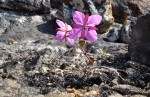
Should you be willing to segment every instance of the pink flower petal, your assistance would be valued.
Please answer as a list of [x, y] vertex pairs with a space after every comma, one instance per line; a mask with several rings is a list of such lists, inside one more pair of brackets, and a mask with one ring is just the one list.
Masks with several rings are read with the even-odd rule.
[[63, 40], [65, 35], [65, 32], [59, 31], [58, 31], [56, 35], [56, 39], [59, 40]]
[[56, 22], [58, 25], [60, 27], [64, 29], [65, 29], [65, 24], [61, 21], [57, 19]]
[[89, 41], [94, 42], [97, 40], [97, 32], [94, 30], [89, 30], [87, 33], [86, 37]]
[[81, 28], [74, 28], [71, 32], [70, 30], [69, 37], [73, 39], [79, 39], [77, 38], [81, 37]]
[[74, 39], [68, 38], [67, 37], [67, 41], [72, 45], [74, 45]]
[[66, 28], [69, 28], [65, 30], [70, 31], [72, 30], [72, 27], [69, 25], [67, 25], [68, 27]]
[[103, 18], [99, 15], [92, 15], [90, 16], [89, 16], [87, 24], [89, 26], [95, 26], [99, 24], [100, 24], [100, 23], [102, 19]]
[[82, 12], [76, 11], [75, 11], [73, 15], [73, 19], [76, 24], [78, 24], [83, 25], [85, 16]]
[[57, 31], [60, 31], [65, 32], [66, 30], [61, 28], [57, 28]]

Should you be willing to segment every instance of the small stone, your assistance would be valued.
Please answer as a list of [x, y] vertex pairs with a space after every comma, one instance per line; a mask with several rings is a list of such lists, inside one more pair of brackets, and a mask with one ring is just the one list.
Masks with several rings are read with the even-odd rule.
[[143, 90], [140, 88], [134, 86], [128, 85], [117, 85], [112, 87], [113, 90], [118, 92], [124, 95], [133, 94], [139, 94], [143, 93]]
[[70, 89], [67, 89], [67, 93], [72, 93], [76, 96], [74, 97], [83, 97], [83, 96], [79, 91], [74, 88]]
[[11, 45], [17, 43], [14, 39], [8, 39], [8, 44]]
[[116, 23], [114, 22], [111, 26], [108, 32], [103, 35], [105, 39], [106, 38], [108, 41], [113, 42], [114, 42], [118, 40], [119, 38], [120, 40], [120, 33], [122, 26], [122, 24]]
[[49, 68], [48, 67], [44, 67], [44, 66], [40, 69], [42, 69], [42, 73], [48, 73]]
[[0, 74], [1, 74], [5, 71], [3, 69], [0, 69]]
[[88, 96], [92, 97], [89, 95], [91, 95], [95, 96], [99, 94], [97, 91], [93, 90], [92, 91], [86, 92], [84, 95], [88, 97]]
[[114, 85], [118, 85], [118, 78], [116, 78], [112, 80], [112, 82]]
[[32, 18], [31, 23], [42, 23], [43, 21], [42, 16], [36, 15], [34, 16], [33, 17], [32, 15], [31, 20]]
[[117, 93], [114, 93], [109, 96], [107, 97], [124, 97], [122, 95]]
[[139, 95], [133, 95], [131, 96], [129, 97], [147, 97], [149, 96]]
[[76, 97], [74, 93], [71, 93], [62, 92], [58, 93], [54, 93], [48, 96], [51, 97]]
[[21, 17], [16, 19], [16, 21], [20, 22], [22, 24], [27, 20], [25, 16], [23, 16]]
[[64, 74], [63, 70], [59, 69], [55, 69], [54, 72], [58, 75], [62, 77], [64, 76]]
[[48, 86], [50, 86], [54, 83], [47, 83]]
[[80, 65], [81, 67], [85, 67], [86, 65], [86, 63], [85, 62], [81, 62]]
[[110, 88], [107, 84], [103, 83], [101, 83], [100, 86], [101, 89], [104, 90], [108, 90]]
[[66, 88], [67, 93], [75, 93], [76, 90], [73, 88], [72, 89], [68, 88], [67, 90]]

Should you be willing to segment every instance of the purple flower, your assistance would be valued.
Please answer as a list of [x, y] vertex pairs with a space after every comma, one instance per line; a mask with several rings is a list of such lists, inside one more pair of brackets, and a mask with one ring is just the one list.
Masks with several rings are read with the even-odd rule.
[[74, 39], [69, 38], [69, 33], [72, 29], [72, 27], [66, 23], [63, 22], [59, 20], [56, 20], [56, 22], [60, 28], [56, 29], [58, 30], [56, 35], [56, 39], [61, 41], [65, 40], [66, 43], [68, 41], [72, 46], [74, 43]]
[[78, 39], [79, 38], [84, 39], [84, 38], [88, 39], [88, 40], [93, 42], [97, 40], [97, 34], [96, 30], [98, 30], [95, 26], [99, 24], [100, 24], [100, 23], [102, 19], [103, 18], [99, 15], [93, 15], [89, 16], [88, 14], [84, 15], [82, 12], [76, 11], [75, 10], [73, 17], [73, 19], [75, 23], [73, 26], [73, 29], [70, 33], [70, 38], [74, 39]]

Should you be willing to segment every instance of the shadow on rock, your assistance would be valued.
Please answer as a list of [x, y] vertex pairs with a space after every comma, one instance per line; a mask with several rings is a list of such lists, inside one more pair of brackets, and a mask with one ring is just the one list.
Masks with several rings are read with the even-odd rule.
[[47, 34], [55, 35], [56, 31], [57, 30], [55, 30], [57, 25], [56, 24], [54, 21], [48, 21], [48, 22], [38, 25], [37, 24], [37, 29], [41, 32]]

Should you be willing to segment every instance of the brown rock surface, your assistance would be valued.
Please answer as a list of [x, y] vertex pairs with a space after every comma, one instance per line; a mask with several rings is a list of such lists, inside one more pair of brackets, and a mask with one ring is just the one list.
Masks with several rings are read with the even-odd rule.
[[150, 0], [112, 0], [112, 7], [113, 15], [115, 19], [115, 21], [119, 22], [123, 22], [128, 16], [134, 16], [134, 17], [145, 14], [149, 12], [150, 12]]

